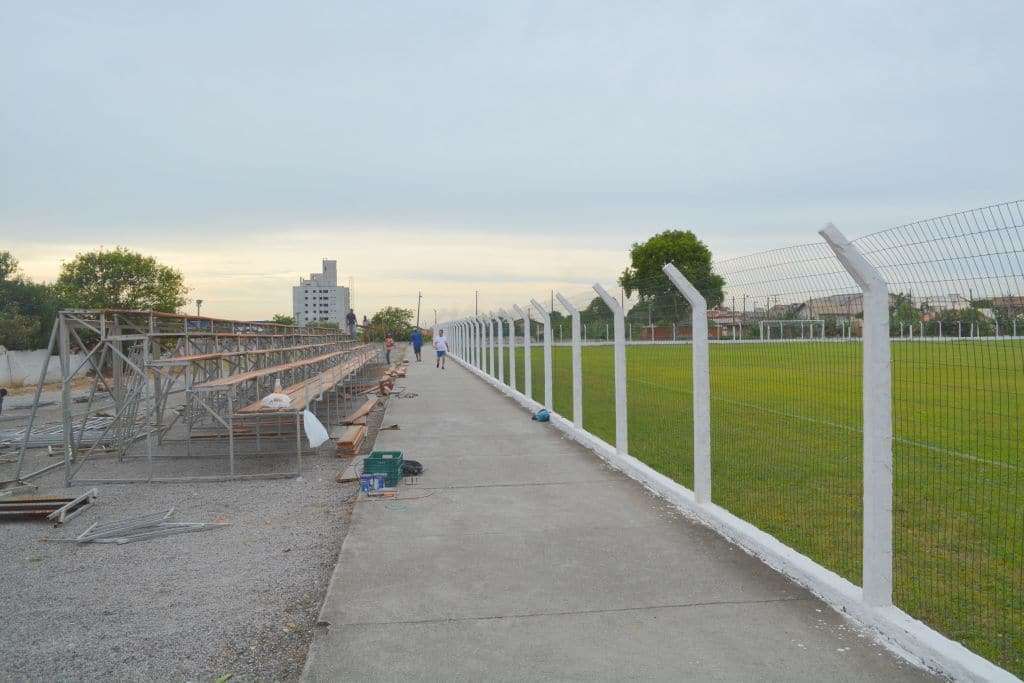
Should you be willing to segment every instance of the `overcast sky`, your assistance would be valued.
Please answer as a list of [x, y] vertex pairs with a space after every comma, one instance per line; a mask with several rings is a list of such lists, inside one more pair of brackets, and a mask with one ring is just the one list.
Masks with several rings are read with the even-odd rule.
[[913, 219], [1023, 197], [1024, 2], [596, 2], [301, 2], [53, 3], [0, 1], [0, 249], [12, 250], [32, 277], [49, 280], [75, 251], [124, 244], [181, 268], [209, 314], [254, 318], [290, 311], [290, 285], [326, 258], [338, 258], [343, 280], [354, 276], [359, 314], [386, 304], [415, 305], [416, 290], [424, 291], [424, 307], [448, 313], [472, 304], [473, 290], [480, 289], [482, 307], [615, 279], [630, 243], [672, 226], [694, 229], [719, 258], [816, 239], [815, 230], [831, 219], [851, 237]]

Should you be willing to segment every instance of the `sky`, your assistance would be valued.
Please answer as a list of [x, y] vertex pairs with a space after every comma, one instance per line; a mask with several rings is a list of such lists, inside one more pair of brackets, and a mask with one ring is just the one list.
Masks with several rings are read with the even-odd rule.
[[327, 258], [338, 259], [343, 283], [352, 277], [359, 316], [386, 305], [413, 306], [422, 291], [425, 320], [468, 312], [479, 290], [481, 309], [612, 282], [628, 261], [629, 245], [668, 228], [693, 229], [719, 259], [818, 239], [816, 231], [828, 220], [853, 237], [907, 221], [1024, 197], [1023, 3], [897, 2], [562, 2], [313, 2], [45, 3], [0, 1], [0, 250], [11, 250], [31, 278], [52, 281], [64, 260], [97, 247], [127, 246], [181, 269], [206, 314], [254, 320], [290, 311], [290, 288]]

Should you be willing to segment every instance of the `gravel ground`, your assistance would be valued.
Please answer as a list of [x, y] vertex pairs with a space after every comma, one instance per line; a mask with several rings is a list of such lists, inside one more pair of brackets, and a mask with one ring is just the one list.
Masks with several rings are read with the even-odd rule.
[[[102, 485], [96, 505], [60, 529], [41, 522], [0, 522], [0, 573], [4, 583], [0, 604], [5, 621], [0, 642], [0, 680], [209, 680], [232, 673], [232, 680], [295, 680], [300, 676], [317, 615], [349, 521], [357, 485], [336, 483], [335, 477], [347, 462], [326, 451], [304, 459], [303, 479], [149, 484]], [[73, 537], [95, 522], [106, 522], [175, 507], [177, 521], [230, 521], [230, 527], [121, 545], [54, 543], [40, 539]], [[33, 479], [41, 494], [79, 493], [86, 487], [63, 488], [60, 470]], [[384, 412], [379, 407], [367, 417], [370, 433], [361, 450], [368, 453]], [[13, 474], [13, 464], [0, 464], [0, 480]], [[44, 451], [32, 454], [45, 464]]]

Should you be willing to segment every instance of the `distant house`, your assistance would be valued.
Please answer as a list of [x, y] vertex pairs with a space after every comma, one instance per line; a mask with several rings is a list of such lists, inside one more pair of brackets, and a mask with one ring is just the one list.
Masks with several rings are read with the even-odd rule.
[[853, 294], [839, 294], [809, 299], [798, 307], [795, 317], [802, 319], [819, 319], [829, 317], [838, 317], [853, 318], [863, 313], [863, 294], [857, 293]]
[[992, 297], [990, 300], [993, 308], [1006, 311], [1016, 315], [1024, 312], [1024, 296], [1001, 296], [997, 297]]
[[920, 301], [920, 307], [925, 310], [940, 311], [957, 311], [971, 309], [971, 300], [958, 294], [951, 293], [932, 297], [922, 297]]
[[796, 319], [804, 304], [800, 303], [795, 303], [791, 304], [776, 304], [770, 307], [767, 312], [767, 318], [777, 320], [781, 320]]

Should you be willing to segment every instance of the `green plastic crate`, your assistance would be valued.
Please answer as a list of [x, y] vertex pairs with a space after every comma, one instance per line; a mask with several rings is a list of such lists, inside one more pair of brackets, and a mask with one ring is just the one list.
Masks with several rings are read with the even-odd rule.
[[363, 468], [363, 474], [384, 474], [386, 486], [391, 487], [396, 486], [402, 477], [403, 455], [401, 451], [374, 451], [364, 459]]

